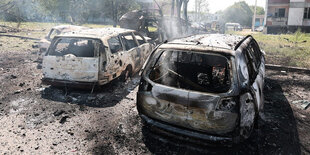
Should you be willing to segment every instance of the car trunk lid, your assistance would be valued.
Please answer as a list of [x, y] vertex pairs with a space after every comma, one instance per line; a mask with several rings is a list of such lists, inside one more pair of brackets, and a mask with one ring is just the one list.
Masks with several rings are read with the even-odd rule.
[[68, 54], [70, 55], [60, 56], [45, 56], [43, 60], [43, 74], [45, 78], [47, 78], [61, 80], [75, 81], [82, 82], [94, 82], [98, 81], [98, 73], [99, 69], [98, 65], [100, 60], [96, 57], [76, 57], [73, 55]]

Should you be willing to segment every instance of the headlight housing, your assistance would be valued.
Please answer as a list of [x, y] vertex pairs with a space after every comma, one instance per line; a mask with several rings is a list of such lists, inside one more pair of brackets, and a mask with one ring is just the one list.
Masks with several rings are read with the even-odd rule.
[[237, 112], [238, 108], [237, 109], [238, 104], [237, 106], [237, 100], [233, 97], [228, 97], [230, 98], [225, 98], [221, 99], [219, 103], [217, 105], [216, 110], [219, 111], [233, 112]]

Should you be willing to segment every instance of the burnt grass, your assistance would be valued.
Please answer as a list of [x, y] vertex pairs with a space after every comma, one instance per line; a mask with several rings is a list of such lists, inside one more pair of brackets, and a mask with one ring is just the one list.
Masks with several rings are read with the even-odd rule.
[[42, 76], [41, 70], [37, 68], [37, 49], [13, 51], [8, 48], [1, 48], [0, 54], [0, 154], [36, 154], [57, 153], [70, 154], [74, 153], [85, 154], [200, 154], [310, 154], [310, 148], [310, 111], [301, 109], [290, 103], [296, 100], [310, 100], [310, 75], [299, 72], [286, 72], [274, 70], [267, 70], [267, 77], [265, 81], [265, 108], [258, 121], [258, 127], [247, 141], [238, 145], [230, 146], [216, 146], [205, 143], [191, 143], [163, 135], [152, 131], [149, 127], [142, 124], [135, 105], [137, 88], [139, 81], [138, 75], [124, 83], [116, 80], [110, 84], [97, 89], [92, 94], [90, 90], [67, 89], [51, 87], [42, 85], [40, 80]]

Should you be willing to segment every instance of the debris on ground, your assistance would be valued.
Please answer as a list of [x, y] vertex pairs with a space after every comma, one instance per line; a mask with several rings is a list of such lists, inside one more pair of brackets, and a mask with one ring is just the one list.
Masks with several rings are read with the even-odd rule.
[[[12, 47], [17, 43], [4, 43], [0, 50], [0, 154], [56, 154], [69, 154], [74, 151], [80, 154], [309, 154], [310, 146], [310, 108], [302, 109], [290, 103], [300, 100], [310, 101], [310, 75], [299, 72], [286, 71], [286, 74], [281, 74], [281, 70], [266, 69], [265, 92], [265, 102], [264, 113], [258, 121], [258, 128], [250, 139], [244, 143], [230, 148], [224, 147], [212, 147], [202, 144], [191, 144], [152, 132], [148, 127], [143, 125], [136, 109], [136, 95], [140, 78], [138, 74], [126, 83], [116, 81], [93, 92], [74, 89], [64, 90], [64, 89], [41, 85], [42, 71], [36, 67], [41, 63], [29, 60], [36, 60], [38, 49], [32, 49], [33, 42], [29, 41], [17, 49]], [[20, 89], [29, 91], [21, 91], [14, 95]]]
[[305, 110], [310, 106], [310, 101], [306, 100], [296, 100], [298, 101], [294, 101], [291, 103], [297, 106], [297, 107], [302, 109]]

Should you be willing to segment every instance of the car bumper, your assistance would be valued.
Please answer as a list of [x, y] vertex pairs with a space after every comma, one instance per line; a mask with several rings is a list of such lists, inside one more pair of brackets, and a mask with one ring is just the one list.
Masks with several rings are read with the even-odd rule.
[[98, 82], [82, 82], [74, 81], [62, 80], [46, 78], [43, 78], [42, 80], [42, 84], [55, 86], [60, 87], [65, 87], [82, 88], [86, 88], [90, 89], [96, 87], [94, 86], [98, 86]]
[[186, 140], [194, 142], [199, 142], [203, 141], [206, 142], [210, 142], [214, 144], [229, 144], [227, 145], [240, 142], [239, 141], [239, 136], [234, 137], [216, 136], [212, 135], [208, 135], [208, 134], [195, 131], [177, 127], [158, 121], [155, 120], [143, 114], [140, 114], [140, 116], [144, 122], [154, 128], [154, 127], [158, 129], [155, 131], [158, 131], [166, 135], [171, 136], [178, 139], [184, 139], [180, 137], [185, 136], [188, 138], [185, 138]]

